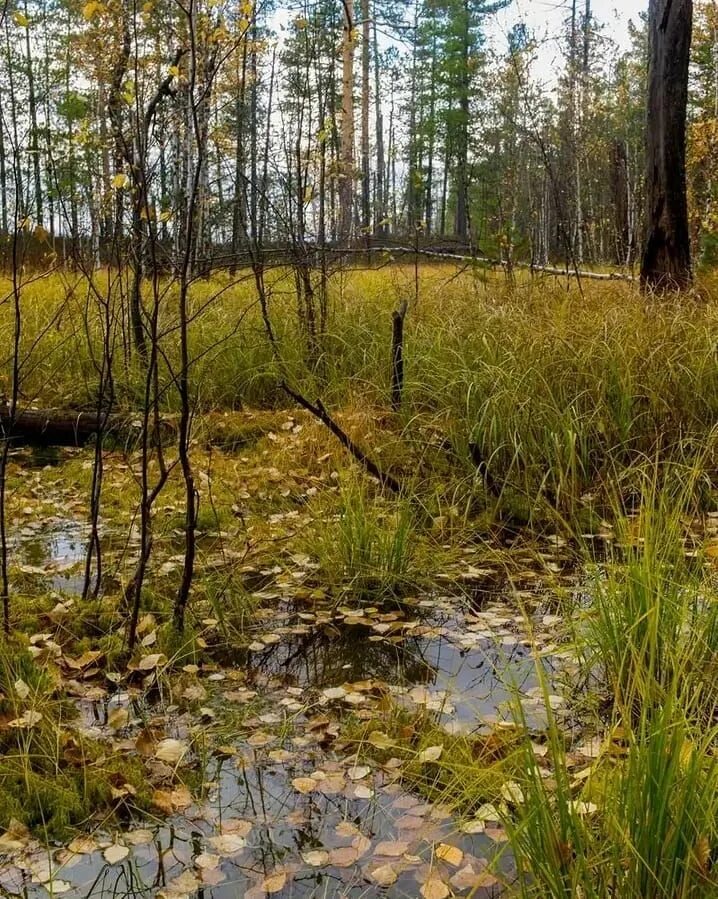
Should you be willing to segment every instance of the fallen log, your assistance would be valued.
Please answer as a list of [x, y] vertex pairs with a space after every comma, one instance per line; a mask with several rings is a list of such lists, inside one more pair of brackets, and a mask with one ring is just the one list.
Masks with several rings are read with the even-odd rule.
[[0, 405], [0, 441], [7, 440], [13, 445], [83, 447], [102, 430], [115, 441], [124, 442], [137, 439], [141, 431], [138, 425], [138, 417], [126, 414], [116, 414], [107, 417], [98, 413], [52, 409], [48, 410], [18, 409], [13, 420], [8, 405]]

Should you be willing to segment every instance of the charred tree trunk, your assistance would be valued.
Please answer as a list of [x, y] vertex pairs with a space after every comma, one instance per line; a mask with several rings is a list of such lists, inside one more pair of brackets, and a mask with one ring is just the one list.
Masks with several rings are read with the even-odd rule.
[[686, 288], [692, 279], [687, 207], [685, 162], [686, 148], [686, 115], [693, 4], [691, 0], [649, 0], [649, 60], [646, 153], [646, 195], [647, 231], [641, 273], [641, 283], [644, 289], [679, 290]]

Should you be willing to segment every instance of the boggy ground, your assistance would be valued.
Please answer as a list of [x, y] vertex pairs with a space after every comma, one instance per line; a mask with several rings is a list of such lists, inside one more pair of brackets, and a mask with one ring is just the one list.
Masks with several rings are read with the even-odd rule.
[[[331, 313], [322, 358], [307, 366], [306, 345], [291, 302], [291, 272], [274, 273], [270, 309], [282, 354], [279, 362], [268, 347], [249, 279], [195, 284], [191, 337], [196, 408], [191, 453], [201, 498], [197, 566], [186, 630], [177, 636], [169, 621], [182, 563], [184, 507], [177, 469], [155, 506], [153, 555], [143, 597], [138, 648], [127, 652], [125, 592], [137, 552], [138, 455], [132, 447], [107, 446], [101, 524], [103, 569], [98, 599], [81, 599], [93, 449], [11, 453], [6, 496], [11, 565], [10, 634], [0, 648], [0, 890], [9, 895], [234, 895], [443, 897], [451, 895], [678, 897], [718, 895], [714, 859], [718, 844], [718, 745], [715, 420], [718, 415], [717, 319], [709, 280], [699, 296], [664, 303], [640, 296], [630, 285], [568, 286], [555, 280], [502, 284], [484, 271], [392, 266], [377, 272], [342, 272], [331, 280]], [[98, 328], [90, 292], [77, 275], [30, 280], [22, 288], [23, 404], [94, 408]], [[347, 433], [406, 488], [398, 498], [366, 476], [322, 425], [287, 405], [282, 378], [312, 399], [320, 395]], [[390, 310], [410, 289], [403, 405], [397, 414], [388, 405]], [[125, 351], [116, 356], [115, 385], [118, 411], [137, 409], [142, 375]], [[169, 371], [176, 351], [170, 284], [162, 331], [164, 413], [171, 422], [177, 403]]]
[[[564, 540], [485, 542], [443, 520], [422, 520], [386, 499], [350, 465], [323, 427], [302, 414], [280, 411], [272, 415], [244, 413], [206, 424], [207, 444], [197, 447], [198, 470], [213, 504], [202, 512], [197, 583], [188, 630], [180, 640], [165, 623], [179, 574], [182, 531], [172, 483], [156, 517], [155, 555], [140, 626], [141, 647], [128, 659], [124, 644], [122, 590], [134, 565], [134, 455], [108, 452], [102, 521], [103, 589], [98, 600], [81, 600], [87, 533], [84, 510], [91, 450], [14, 451], [9, 476], [14, 641], [3, 650], [2, 778], [3, 863], [0, 884], [6, 895], [194, 895], [340, 895], [493, 895], [511, 880], [512, 863], [497, 805], [513, 801], [518, 743], [510, 706], [520, 696], [533, 733], [545, 728], [545, 702], [569, 717], [563, 683], [576, 664], [557, 611], [580, 579]], [[253, 434], [241, 449], [217, 449], [208, 440], [240, 424]], [[405, 542], [398, 546], [402, 515], [411, 516]], [[549, 677], [553, 692], [544, 695], [538, 667]], [[465, 782], [468, 768], [482, 771], [481, 779]]]

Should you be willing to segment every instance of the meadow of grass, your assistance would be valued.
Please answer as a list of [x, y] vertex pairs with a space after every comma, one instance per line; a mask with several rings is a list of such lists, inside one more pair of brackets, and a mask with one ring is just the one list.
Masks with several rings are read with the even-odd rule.
[[[330, 280], [328, 326], [311, 361], [297, 312], [292, 272], [278, 269], [268, 277], [270, 314], [279, 356], [268, 342], [252, 278], [219, 276], [193, 285], [191, 338], [197, 438], [225, 448], [218, 465], [217, 526], [229, 527], [234, 486], [245, 463], [227, 461], [261, 441], [261, 464], [278, 472], [288, 509], [300, 479], [309, 481], [334, 438], [306, 427], [302, 449], [272, 450], [271, 437], [289, 404], [281, 380], [333, 410], [349, 433], [409, 488], [400, 499], [386, 495], [342, 463], [332, 492], [301, 496], [312, 520], [291, 547], [311, 555], [328, 590], [357, 600], [394, 601], [423, 585], [430, 558], [438, 565], [463, 543], [506, 536], [532, 539], [539, 530], [562, 531], [593, 575], [586, 580], [590, 602], [567, 609], [574, 649], [593, 700], [581, 728], [595, 734], [600, 748], [582, 763], [547, 701], [548, 726], [540, 736], [530, 731], [518, 703], [507, 768], [522, 794], [498, 803], [518, 873], [516, 888], [523, 896], [678, 897], [718, 895], [713, 863], [718, 846], [718, 693], [715, 686], [718, 621], [711, 544], [697, 527], [716, 506], [715, 474], [718, 407], [718, 310], [709, 279], [694, 296], [660, 299], [642, 296], [632, 284], [527, 278], [509, 285], [496, 273], [438, 265], [392, 265], [338, 272]], [[98, 298], [79, 275], [57, 273], [23, 285], [21, 402], [49, 407], [94, 408], [101, 331]], [[451, 805], [469, 811], [504, 775], [472, 754], [474, 745], [458, 739], [437, 763], [434, 789]], [[391, 314], [406, 299], [406, 382], [401, 412], [389, 412]], [[114, 376], [118, 408], [135, 410], [141, 398], [141, 374], [118, 329]], [[161, 313], [165, 414], [177, 411], [170, 372], [177, 358], [172, 284], [166, 284]], [[610, 523], [616, 538], [608, 558], [592, 558], [588, 536]], [[491, 474], [491, 491], [476, 470], [477, 450]], [[11, 304], [0, 303], [0, 329], [11, 328]], [[9, 380], [8, 348], [3, 349], [0, 377]], [[245, 500], [250, 512], [264, 500], [260, 491]], [[436, 741], [429, 724], [419, 747]], [[100, 296], [108, 274], [93, 275]], [[535, 753], [539, 736], [547, 752]]]
[[[585, 493], [608, 479], [630, 493], [632, 466], [651, 456], [688, 462], [696, 456], [713, 463], [718, 405], [718, 312], [710, 299], [681, 298], [661, 301], [643, 297], [630, 283], [585, 282], [580, 290], [558, 279], [526, 279], [510, 287], [496, 274], [437, 265], [422, 267], [416, 282], [413, 266], [396, 265], [337, 273], [329, 282], [329, 320], [320, 357], [307, 366], [304, 339], [296, 311], [292, 273], [278, 268], [269, 277], [269, 311], [282, 359], [277, 362], [265, 334], [253, 282], [247, 274], [230, 281], [226, 276], [194, 284], [192, 297], [196, 314], [191, 326], [195, 401], [200, 411], [287, 406], [287, 397], [276, 386], [282, 379], [338, 409], [386, 408], [389, 393], [391, 313], [402, 299], [409, 299], [405, 349], [406, 383], [404, 407], [397, 423], [408, 446], [421, 446], [432, 428], [448, 439], [469, 472], [472, 467], [466, 446], [475, 442], [493, 475], [519, 498], [529, 516], [544, 497], [553, 508], [575, 517]], [[55, 274], [30, 280], [22, 289], [23, 355], [21, 390], [25, 403], [94, 409], [100, 336], [100, 306], [82, 276]], [[141, 397], [141, 376], [119, 332], [119, 302], [115, 300], [118, 328], [115, 334], [115, 388], [118, 408], [137, 408]], [[177, 358], [172, 284], [163, 287], [161, 341], [169, 365]], [[176, 406], [176, 393], [165, 370], [164, 404], [170, 413]], [[11, 304], [0, 303], [0, 328], [10, 334]], [[111, 292], [101, 271], [94, 276], [97, 293]], [[10, 344], [6, 345], [0, 376], [7, 385]]]

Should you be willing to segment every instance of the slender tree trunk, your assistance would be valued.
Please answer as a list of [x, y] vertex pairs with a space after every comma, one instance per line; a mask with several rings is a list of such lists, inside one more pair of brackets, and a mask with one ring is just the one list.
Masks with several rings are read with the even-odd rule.
[[353, 211], [354, 139], [354, 48], [355, 44], [354, 29], [354, 0], [342, 0], [344, 12], [342, 47], [342, 108], [341, 131], [341, 150], [339, 238], [342, 243], [347, 243], [351, 235]]
[[252, 239], [256, 241], [258, 234], [258, 208], [260, 193], [260, 188], [258, 180], [258, 113], [258, 70], [257, 49], [259, 41], [259, 30], [256, 15], [253, 20], [251, 33], [250, 72], [250, 173], [249, 198], [249, 226]]
[[427, 236], [431, 234], [433, 227], [433, 197], [434, 185], [433, 181], [434, 169], [434, 158], [436, 127], [436, 86], [437, 74], [436, 70], [437, 62], [437, 40], [435, 24], [432, 20], [431, 67], [428, 124], [427, 171], [425, 192], [425, 229]]
[[368, 243], [370, 239], [371, 219], [371, 190], [370, 167], [369, 115], [370, 99], [370, 0], [361, 0], [362, 16], [362, 83], [361, 106], [361, 158], [362, 180], [362, 228]]
[[[28, 85], [28, 108], [30, 119], [30, 149], [32, 160], [34, 199], [36, 221], [39, 225], [43, 223], [43, 195], [40, 159], [39, 136], [33, 57], [30, 42], [30, 28], [25, 28], [26, 61]], [[26, 1], [24, 6], [26, 17], [29, 14]]]
[[110, 261], [113, 238], [113, 217], [110, 200], [111, 196], [111, 183], [112, 179], [110, 157], [110, 144], [107, 126], [107, 102], [104, 84], [98, 85], [97, 110], [101, 148], [101, 221], [99, 227], [102, 243], [100, 254], [104, 261]]
[[7, 182], [6, 155], [5, 138], [5, 124], [2, 93], [0, 91], [0, 228], [4, 236], [8, 233], [8, 205]]
[[376, 16], [373, 22], [374, 91], [376, 151], [376, 192], [375, 215], [375, 231], [379, 237], [385, 237], [388, 232], [386, 221], [387, 213], [387, 181], [385, 168], [384, 131], [380, 84], [380, 71]]
[[687, 206], [685, 161], [686, 147], [686, 116], [693, 5], [691, 0], [651, 0], [649, 8], [649, 57], [646, 156], [646, 238], [640, 280], [644, 288], [664, 290], [683, 289], [689, 285], [692, 278]]
[[469, 61], [470, 45], [470, 9], [468, 0], [464, 0], [462, 11], [462, 63], [458, 86], [459, 92], [458, 101], [459, 113], [457, 129], [456, 164], [456, 189], [455, 236], [464, 243], [468, 240], [468, 156], [470, 97]]
[[241, 67], [238, 72], [240, 86], [235, 99], [235, 125], [236, 129], [235, 142], [235, 166], [234, 191], [232, 209], [232, 225], [230, 274], [235, 274], [242, 238], [247, 236], [246, 206], [248, 194], [245, 167], [245, 153], [244, 149], [245, 131], [246, 96], [248, 54], [248, 44], [245, 40], [243, 48]]

